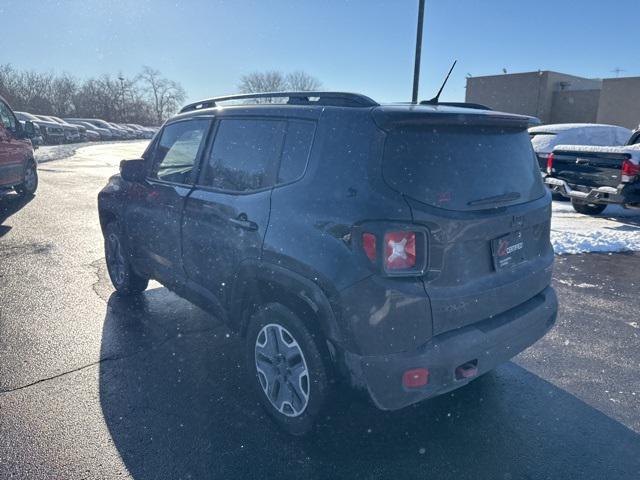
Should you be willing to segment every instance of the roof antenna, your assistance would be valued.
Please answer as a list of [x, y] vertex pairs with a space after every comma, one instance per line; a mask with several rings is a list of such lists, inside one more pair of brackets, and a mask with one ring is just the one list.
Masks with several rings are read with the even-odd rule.
[[455, 60], [452, 65], [442, 85], [436, 95], [436, 96], [431, 99], [430, 100], [421, 102], [423, 104], [438, 104], [439, 102], [439, 98], [452, 72], [457, 63], [457, 60]]

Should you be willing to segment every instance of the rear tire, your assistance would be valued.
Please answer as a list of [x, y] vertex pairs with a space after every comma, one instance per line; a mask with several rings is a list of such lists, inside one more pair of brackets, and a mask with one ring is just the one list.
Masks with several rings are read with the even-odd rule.
[[598, 204], [588, 203], [575, 199], [571, 199], [572, 206], [576, 212], [587, 215], [597, 215], [602, 213], [606, 209], [607, 205], [605, 204]]
[[250, 385], [264, 408], [281, 429], [292, 435], [301, 436], [311, 432], [317, 419], [324, 409], [328, 399], [331, 387], [328, 371], [321, 352], [322, 345], [319, 337], [312, 334], [297, 315], [280, 303], [271, 303], [257, 310], [250, 318], [246, 337], [246, 360]]
[[114, 287], [119, 294], [126, 296], [131, 296], [141, 294], [147, 287], [150, 280], [135, 273], [132, 267], [129, 254], [122, 240], [122, 235], [119, 226], [115, 221], [106, 226], [104, 235], [105, 249], [105, 258], [110, 279]]
[[16, 192], [21, 196], [25, 197], [34, 195], [37, 189], [38, 185], [38, 179], [37, 166], [34, 160], [30, 160], [27, 164], [25, 169], [25, 173], [23, 183], [15, 187]]

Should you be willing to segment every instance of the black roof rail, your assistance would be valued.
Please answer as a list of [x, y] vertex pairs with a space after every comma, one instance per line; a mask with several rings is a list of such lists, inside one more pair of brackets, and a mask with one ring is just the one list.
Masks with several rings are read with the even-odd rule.
[[314, 105], [333, 106], [356, 107], [369, 107], [378, 106], [379, 104], [367, 96], [359, 94], [343, 92], [309, 91], [292, 91], [288, 92], [278, 92], [256, 93], [230, 95], [210, 98], [189, 104], [183, 107], [179, 113], [183, 113], [200, 109], [217, 107], [217, 103], [235, 100], [247, 100], [267, 98], [288, 98], [286, 104], [293, 105]]
[[430, 100], [425, 100], [420, 102], [420, 105], [446, 106], [466, 108], [484, 110], [493, 110], [485, 105], [475, 103], [461, 102], [433, 102]]

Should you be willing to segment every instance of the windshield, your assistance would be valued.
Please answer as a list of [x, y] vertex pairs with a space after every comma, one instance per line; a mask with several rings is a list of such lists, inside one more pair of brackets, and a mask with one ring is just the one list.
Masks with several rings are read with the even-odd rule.
[[640, 480], [640, 0], [579, 0], [0, 0], [0, 480]]

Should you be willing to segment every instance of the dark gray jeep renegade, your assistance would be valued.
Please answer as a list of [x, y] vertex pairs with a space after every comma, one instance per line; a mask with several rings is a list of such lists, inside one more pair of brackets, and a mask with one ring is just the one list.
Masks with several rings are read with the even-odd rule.
[[115, 288], [123, 295], [140, 294], [152, 278], [219, 317], [246, 339], [246, 354], [252, 387], [273, 418], [291, 434], [309, 432], [336, 385], [347, 383], [366, 392], [380, 409], [394, 410], [462, 386], [533, 344], [553, 326], [558, 306], [551, 282], [553, 255], [550, 239], [551, 195], [543, 185], [526, 128], [536, 119], [479, 108], [440, 104], [403, 104], [381, 105], [362, 95], [331, 92], [291, 92], [214, 98], [186, 106], [159, 131], [140, 160], [122, 161], [120, 174], [113, 177], [99, 195], [100, 219], [105, 238], [106, 262]]

